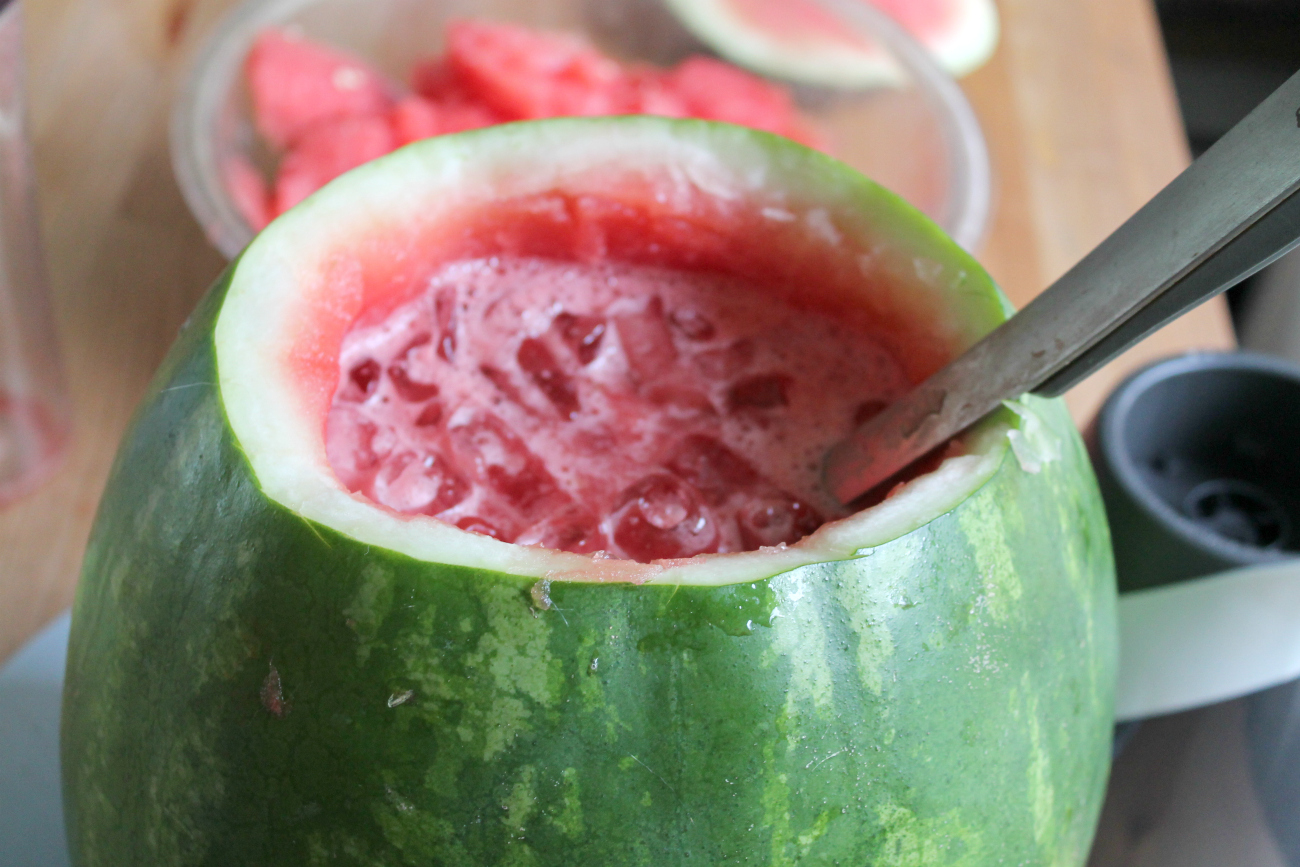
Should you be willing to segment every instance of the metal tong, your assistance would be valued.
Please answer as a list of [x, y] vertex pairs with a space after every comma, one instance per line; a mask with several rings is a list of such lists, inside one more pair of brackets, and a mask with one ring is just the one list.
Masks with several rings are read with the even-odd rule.
[[823, 469], [829, 490], [842, 502], [848, 504], [1013, 398], [1028, 392], [1050, 397], [1058, 396], [1120, 353], [1165, 324], [1258, 271], [1300, 243], [1300, 76], [1298, 72], [1121, 226], [1025, 308], [830, 450]]

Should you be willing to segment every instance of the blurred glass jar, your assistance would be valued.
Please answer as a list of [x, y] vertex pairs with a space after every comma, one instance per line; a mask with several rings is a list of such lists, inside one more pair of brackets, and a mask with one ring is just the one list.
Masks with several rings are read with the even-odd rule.
[[49, 297], [47, 276], [38, 229], [30, 148], [27, 138], [22, 4], [13, 0], [0, 0], [0, 507], [33, 488], [55, 468], [68, 440], [70, 412]]

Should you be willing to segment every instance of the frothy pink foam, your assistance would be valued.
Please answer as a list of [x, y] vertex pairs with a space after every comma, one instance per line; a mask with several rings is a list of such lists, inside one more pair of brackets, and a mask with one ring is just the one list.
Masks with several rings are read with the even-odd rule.
[[345, 338], [340, 355], [341, 375], [326, 425], [327, 456], [340, 480], [351, 491], [398, 512], [429, 515], [468, 530], [523, 544], [647, 561], [794, 543], [826, 521], [847, 514], [818, 484], [821, 456], [859, 421], [905, 391], [907, 383], [900, 366], [879, 344], [830, 315], [785, 304], [735, 278], [616, 263], [579, 264], [534, 258], [490, 259], [445, 264], [424, 293], [379, 322], [362, 320]]

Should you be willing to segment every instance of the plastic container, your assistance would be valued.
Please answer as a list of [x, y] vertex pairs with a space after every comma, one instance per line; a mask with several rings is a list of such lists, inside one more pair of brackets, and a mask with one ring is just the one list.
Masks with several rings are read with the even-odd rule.
[[[442, 52], [442, 30], [449, 19], [475, 17], [578, 33], [615, 57], [669, 66], [692, 53], [710, 53], [674, 19], [659, 0], [383, 0], [250, 0], [228, 14], [201, 49], [171, 117], [172, 160], [183, 195], [212, 243], [229, 258], [237, 254], [255, 234], [236, 207], [222, 178], [234, 155], [241, 155], [268, 171], [274, 161], [253, 130], [241, 64], [258, 32], [272, 26], [297, 26], [307, 37], [353, 51], [399, 83], [405, 82], [414, 63]], [[831, 139], [831, 152], [921, 208], [968, 250], [982, 240], [990, 203], [990, 174], [986, 146], [974, 114], [958, 87], [898, 25], [866, 4], [853, 4], [850, 24], [875, 43], [894, 70], [890, 84], [870, 89], [846, 90], [800, 86], [794, 89], [801, 108]]]

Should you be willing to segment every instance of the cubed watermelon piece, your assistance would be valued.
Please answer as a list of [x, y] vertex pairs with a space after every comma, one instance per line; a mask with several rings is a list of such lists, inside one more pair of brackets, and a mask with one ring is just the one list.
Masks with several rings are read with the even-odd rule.
[[411, 96], [403, 99], [395, 106], [390, 117], [392, 131], [399, 146], [441, 134], [438, 108], [433, 102], [418, 96]]
[[297, 204], [338, 175], [394, 150], [398, 143], [386, 115], [373, 114], [335, 118], [322, 121], [308, 128], [281, 160], [275, 188], [275, 212], [282, 213]]
[[453, 75], [485, 103], [508, 120], [565, 116], [586, 116], [626, 113], [627, 78], [622, 65], [580, 40], [567, 35], [536, 31], [513, 25], [475, 20], [460, 20], [447, 27], [448, 63]]
[[670, 117], [691, 117], [691, 111], [685, 99], [677, 92], [672, 81], [664, 71], [651, 67], [632, 67], [627, 70], [623, 88], [621, 113], [656, 115]]
[[383, 76], [357, 58], [287, 31], [271, 29], [260, 34], [246, 62], [256, 124], [269, 145], [285, 154], [272, 192], [249, 164], [230, 169], [227, 185], [242, 215], [257, 229], [343, 172], [398, 147], [426, 138], [522, 119], [582, 115], [639, 114], [716, 119], [775, 132], [819, 148], [819, 136], [801, 119], [787, 90], [719, 61], [693, 57], [672, 70], [619, 62], [574, 36], [479, 20], [460, 20], [448, 24], [446, 53], [417, 65], [411, 75], [412, 94], [400, 98]]
[[821, 145], [816, 134], [801, 120], [788, 90], [724, 62], [700, 56], [694, 56], [684, 61], [668, 74], [668, 81], [694, 117], [728, 122], [784, 135], [815, 147]]
[[414, 92], [428, 99], [436, 101], [477, 101], [478, 97], [471, 87], [462, 77], [445, 56], [440, 55], [418, 63], [414, 66], [411, 73], [411, 87]]
[[[576, 91], [586, 88], [593, 91], [592, 101], [603, 106], [609, 113], [648, 114], [676, 117], [689, 117], [689, 111], [666, 77], [664, 71], [651, 66], [623, 66], [599, 55], [590, 47], [569, 37], [526, 31], [527, 35], [544, 46], [550, 56], [577, 50], [587, 60], [594, 57], [602, 61], [596, 75], [584, 78], [581, 69], [577, 76], [571, 75], [572, 65], [556, 64], [563, 72], [558, 73], [553, 69], [539, 71], [538, 78], [561, 78], [564, 87]], [[497, 31], [518, 29], [489, 24], [486, 30], [479, 21], [476, 32], [465, 31], [461, 36], [462, 57], [469, 59], [458, 67], [443, 55], [419, 64], [412, 70], [411, 83], [414, 92], [435, 101], [480, 103], [483, 89], [473, 71], [479, 57], [485, 56], [483, 45], [502, 45], [518, 33], [504, 35]], [[520, 39], [514, 39], [512, 50], [527, 52], [532, 49]], [[619, 66], [619, 74], [615, 75], [611, 63]], [[469, 75], [462, 74], [461, 69], [469, 70]], [[583, 69], [583, 60], [576, 65]]]
[[384, 113], [390, 106], [387, 84], [379, 73], [351, 54], [304, 39], [286, 31], [271, 29], [260, 34], [247, 57], [246, 70], [258, 130], [274, 147], [289, 147], [309, 128], [330, 118]]
[[391, 115], [392, 128], [399, 147], [429, 137], [485, 127], [501, 122], [501, 118], [484, 105], [460, 100], [435, 100], [417, 96], [409, 96], [399, 102], [394, 108]]

